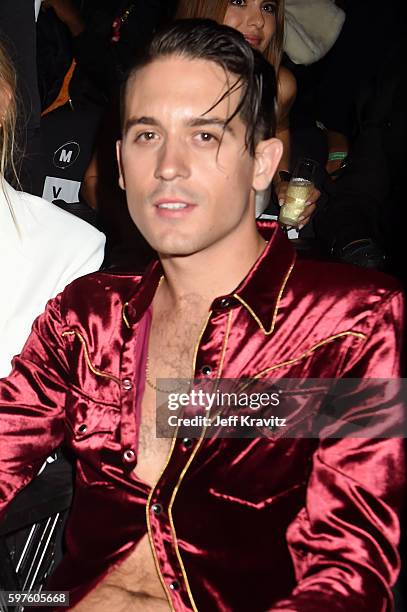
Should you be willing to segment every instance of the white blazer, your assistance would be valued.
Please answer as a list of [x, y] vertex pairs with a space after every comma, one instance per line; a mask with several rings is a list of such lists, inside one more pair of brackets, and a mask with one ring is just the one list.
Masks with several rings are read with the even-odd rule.
[[[62, 290], [65, 286], [76, 278], [99, 269], [103, 260], [105, 238], [103, 234], [87, 223], [41, 198], [15, 190], [0, 177], [0, 264], [1, 268], [0, 287], [0, 376], [6, 376], [11, 371], [11, 358], [20, 352], [29, 333], [33, 321], [43, 310], [48, 300]], [[12, 218], [5, 194], [11, 204], [18, 226], [19, 232]]]

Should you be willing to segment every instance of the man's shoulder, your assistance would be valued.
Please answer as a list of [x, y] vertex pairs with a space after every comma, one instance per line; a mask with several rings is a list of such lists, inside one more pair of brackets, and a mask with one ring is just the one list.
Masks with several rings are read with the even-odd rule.
[[371, 269], [338, 262], [303, 259], [298, 259], [289, 280], [289, 285], [294, 292], [301, 293], [317, 293], [323, 295], [334, 295], [338, 297], [351, 297], [363, 300], [368, 298], [389, 296], [402, 291], [400, 282], [388, 274]]
[[122, 294], [125, 296], [132, 293], [137, 290], [145, 274], [141, 271], [126, 271], [105, 269], [90, 273], [75, 280], [66, 287], [63, 293], [71, 298], [77, 295], [89, 293], [89, 298], [91, 302], [93, 297], [99, 292], [105, 294]]
[[303, 329], [304, 333], [313, 335], [316, 345], [330, 337], [346, 336], [357, 333], [369, 338], [377, 327], [402, 330], [404, 302], [401, 286], [397, 280], [386, 274], [373, 270], [347, 264], [299, 259], [287, 279], [282, 295], [281, 305], [287, 308], [280, 311], [287, 314], [287, 322], [295, 320], [298, 327]]
[[70, 283], [64, 290], [61, 295], [61, 307], [64, 315], [70, 312], [80, 312], [82, 316], [91, 313], [97, 316], [99, 315], [103, 317], [108, 310], [115, 307], [122, 308], [123, 304], [127, 303], [133, 298], [141, 284], [143, 277], [143, 273], [102, 270], [88, 274], [77, 279]]

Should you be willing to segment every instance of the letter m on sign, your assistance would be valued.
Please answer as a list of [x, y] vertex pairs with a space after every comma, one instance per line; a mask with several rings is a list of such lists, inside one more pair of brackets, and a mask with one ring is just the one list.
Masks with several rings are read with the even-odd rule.
[[60, 156], [60, 161], [66, 163], [70, 163], [72, 155], [72, 150], [67, 151], [64, 149], [62, 149]]

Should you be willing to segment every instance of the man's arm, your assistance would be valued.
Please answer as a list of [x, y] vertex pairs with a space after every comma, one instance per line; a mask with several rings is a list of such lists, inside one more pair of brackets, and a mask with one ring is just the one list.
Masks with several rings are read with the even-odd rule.
[[[327, 438], [321, 440], [313, 458], [313, 467], [307, 489], [306, 504], [287, 531], [287, 539], [296, 572], [297, 585], [290, 598], [275, 605], [272, 611], [297, 612], [325, 611], [334, 612], [385, 612], [393, 609], [391, 589], [399, 570], [399, 558], [397, 550], [399, 539], [399, 523], [397, 513], [403, 500], [405, 463], [401, 426], [398, 437], [390, 437], [392, 429], [402, 415], [403, 407], [399, 402], [398, 382], [396, 378], [399, 372], [399, 346], [402, 336], [400, 327], [402, 300], [398, 294], [394, 295], [376, 311], [376, 324], [356, 360], [349, 364], [348, 376], [352, 379], [370, 379], [374, 390], [376, 379], [393, 379], [382, 398], [379, 393], [352, 394], [339, 407], [348, 406], [348, 413], [339, 411], [340, 417], [337, 421], [338, 434], [346, 423], [366, 424], [372, 422], [372, 414], [380, 428], [371, 430], [372, 434], [363, 436], [363, 429], [357, 430], [359, 437]], [[363, 382], [355, 386], [363, 389]], [[383, 385], [377, 384], [377, 389], [383, 389]], [[348, 401], [359, 397], [360, 401]]]
[[45, 313], [35, 321], [32, 332], [20, 356], [14, 358], [12, 372], [8, 378], [0, 380], [0, 516], [19, 490], [29, 483], [37, 473], [46, 457], [64, 440], [64, 414], [66, 387], [68, 368], [64, 351], [60, 310], [60, 295], [48, 304]]

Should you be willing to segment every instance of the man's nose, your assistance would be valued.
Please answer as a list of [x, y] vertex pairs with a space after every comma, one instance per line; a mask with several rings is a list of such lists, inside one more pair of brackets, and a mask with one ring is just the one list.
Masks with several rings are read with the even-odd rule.
[[264, 13], [260, 7], [253, 3], [253, 4], [248, 7], [247, 18], [247, 22], [249, 26], [253, 26], [259, 29], [263, 28], [265, 23], [264, 18]]
[[162, 145], [158, 154], [155, 174], [155, 178], [170, 181], [179, 178], [187, 178], [189, 174], [188, 157], [186, 149], [180, 142], [168, 140]]

